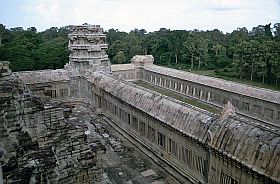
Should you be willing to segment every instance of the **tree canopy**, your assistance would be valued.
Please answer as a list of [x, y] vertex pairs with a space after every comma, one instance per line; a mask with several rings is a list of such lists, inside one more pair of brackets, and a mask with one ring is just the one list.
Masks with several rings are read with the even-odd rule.
[[121, 61], [114, 59], [115, 57], [120, 58], [120, 50], [125, 57], [125, 63], [128, 63], [133, 55], [138, 54], [152, 54], [155, 59], [155, 63], [160, 65], [185, 67], [188, 70], [215, 70], [217, 74], [222, 76], [240, 79], [245, 79], [265, 83], [273, 83], [279, 86], [280, 58], [280, 23], [276, 23], [272, 26], [271, 24], [254, 26], [250, 32], [246, 27], [238, 28], [231, 33], [224, 33], [217, 29], [204, 31], [194, 30], [171, 30], [164, 28], [157, 31], [147, 33], [144, 29], [134, 29], [128, 33], [119, 31], [118, 29], [111, 29], [106, 33], [109, 46], [109, 57], [113, 63], [118, 63]]
[[68, 62], [68, 58], [69, 54], [67, 46], [68, 42], [67, 34], [69, 33], [70, 27], [68, 26], [60, 28], [51, 28], [46, 30], [42, 32], [37, 32], [37, 29], [34, 27], [27, 28], [25, 31], [22, 27], [18, 27], [7, 29], [4, 25], [0, 24], [0, 60], [6, 60], [11, 62], [10, 68], [14, 71], [33, 70], [48, 69], [54, 69], [61, 68]]
[[[280, 22], [272, 24], [254, 26], [250, 32], [246, 27], [238, 28], [231, 33], [224, 33], [217, 29], [204, 31], [194, 30], [173, 30], [162, 28], [157, 31], [147, 33], [146, 29], [133, 29], [129, 33], [120, 31], [117, 29], [110, 29], [106, 32], [109, 48], [107, 52], [112, 63], [129, 63], [131, 58], [137, 54], [150, 54], [154, 56], [156, 65], [177, 66], [183, 67], [188, 70], [215, 70], [218, 75], [229, 77], [279, 85], [280, 73]], [[67, 47], [68, 41], [67, 36], [72, 26], [67, 26], [59, 28], [53, 27], [39, 33], [35, 27], [30, 27], [25, 30], [21, 27], [7, 29], [5, 25], [0, 24], [0, 60], [7, 60], [11, 62], [11, 67], [13, 71], [62, 68], [68, 61], [69, 52]]]

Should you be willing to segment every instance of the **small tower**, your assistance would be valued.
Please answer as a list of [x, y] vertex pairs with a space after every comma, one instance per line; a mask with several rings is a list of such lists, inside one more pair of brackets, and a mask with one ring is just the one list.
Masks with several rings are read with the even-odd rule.
[[103, 28], [98, 25], [92, 25], [84, 24], [86, 25], [73, 26], [72, 33], [68, 35], [69, 40], [69, 44], [68, 46], [70, 51], [69, 62], [70, 68], [76, 70], [80, 73], [83, 73], [87, 71], [91, 72], [92, 71], [101, 71], [110, 72], [110, 62], [106, 53], [108, 46], [105, 42], [106, 42], [106, 36], [103, 32]]

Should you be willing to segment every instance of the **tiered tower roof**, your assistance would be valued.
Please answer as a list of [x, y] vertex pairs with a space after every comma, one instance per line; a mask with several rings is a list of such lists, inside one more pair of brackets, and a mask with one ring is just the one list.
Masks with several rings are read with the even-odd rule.
[[78, 70], [82, 72], [87, 70], [94, 71], [100, 71], [98, 70], [106, 71], [110, 71], [110, 63], [108, 57], [106, 53], [108, 46], [105, 42], [106, 42], [106, 36], [103, 32], [103, 28], [98, 25], [81, 25], [79, 26], [74, 26], [71, 34], [68, 35], [69, 41], [69, 51], [70, 49], [69, 63], [73, 68]]

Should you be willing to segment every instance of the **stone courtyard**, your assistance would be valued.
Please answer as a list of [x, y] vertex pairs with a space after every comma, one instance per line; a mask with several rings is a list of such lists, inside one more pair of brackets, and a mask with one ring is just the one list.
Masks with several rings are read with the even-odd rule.
[[103, 155], [104, 179], [104, 183], [113, 184], [131, 183], [136, 184], [144, 184], [142, 183], [153, 184], [157, 183], [174, 184], [179, 183], [176, 179], [157, 163], [156, 163], [146, 155], [138, 148], [133, 144], [125, 137], [118, 132], [109, 124], [105, 121], [110, 121], [100, 115], [90, 111], [86, 108], [82, 106], [78, 106], [73, 109], [73, 112], [68, 119], [72, 119], [73, 123], [77, 126], [81, 127], [85, 125], [89, 127], [88, 135], [88, 139], [93, 141], [96, 140], [100, 141], [105, 148], [107, 152]]

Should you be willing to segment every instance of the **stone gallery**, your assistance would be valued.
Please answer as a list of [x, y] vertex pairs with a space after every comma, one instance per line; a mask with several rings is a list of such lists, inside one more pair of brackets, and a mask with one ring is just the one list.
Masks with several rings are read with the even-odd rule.
[[[9, 62], [4, 61], [0, 63], [0, 183], [137, 183], [238, 184], [265, 184], [280, 183], [280, 92], [250, 86], [154, 65], [152, 55], [138, 55], [133, 57], [130, 64], [111, 65], [106, 52], [106, 36], [100, 26], [84, 25], [74, 27], [69, 37], [69, 62], [63, 69], [19, 72], [10, 72]], [[120, 164], [109, 170], [118, 160]]]

